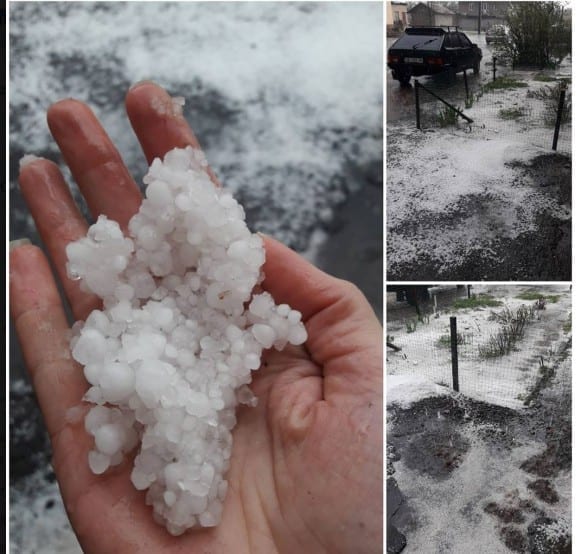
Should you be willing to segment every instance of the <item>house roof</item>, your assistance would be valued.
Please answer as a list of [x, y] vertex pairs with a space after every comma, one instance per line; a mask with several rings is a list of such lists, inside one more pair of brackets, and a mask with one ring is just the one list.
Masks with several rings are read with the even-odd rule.
[[455, 15], [455, 12], [436, 2], [431, 2], [429, 7], [428, 5], [423, 2], [420, 2], [413, 7], [408, 9], [408, 12], [412, 12], [420, 6], [426, 7], [426, 8], [430, 7], [433, 13], [444, 15]]

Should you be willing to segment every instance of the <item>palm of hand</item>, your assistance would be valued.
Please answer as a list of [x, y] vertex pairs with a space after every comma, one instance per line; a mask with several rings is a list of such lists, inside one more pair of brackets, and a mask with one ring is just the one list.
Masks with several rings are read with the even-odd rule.
[[[275, 241], [265, 238], [267, 257], [264, 285], [278, 302], [287, 302], [303, 312], [309, 335], [307, 347], [267, 352], [262, 369], [255, 374], [252, 387], [259, 400], [257, 408], [239, 409], [222, 523], [216, 528], [195, 531], [180, 537], [172, 537], [152, 519], [152, 509], [145, 505], [144, 493], [134, 490], [129, 478], [133, 460], [128, 460], [100, 477], [91, 473], [86, 460], [93, 441], [84, 430], [77, 406], [86, 386], [80, 371], [68, 354], [66, 322], [44, 257], [33, 246], [14, 250], [11, 261], [11, 303], [16, 325], [53, 443], [55, 469], [68, 513], [85, 552], [205, 552], [209, 553], [340, 552], [372, 553], [381, 551], [382, 502], [381, 411], [381, 329], [366, 302], [354, 287], [327, 276]], [[96, 299], [79, 291], [76, 283], [64, 279], [64, 246], [85, 229], [70, 206], [49, 162], [39, 161], [21, 173], [22, 190], [63, 282], [75, 316], [83, 319], [97, 304]], [[117, 159], [105, 152], [99, 165], [90, 169], [73, 143], [75, 131], [59, 129], [57, 118], [53, 118], [52, 130], [93, 212], [104, 213], [125, 224], [141, 202], [136, 191], [121, 187], [127, 179]], [[179, 114], [152, 112], [152, 96], [171, 102], [165, 91], [148, 83], [131, 91], [127, 99], [129, 115], [149, 160], [175, 146], [198, 143]], [[37, 205], [28, 185], [26, 172], [37, 181], [42, 175], [53, 202]], [[93, 182], [105, 172], [112, 178], [114, 192], [95, 191]]]

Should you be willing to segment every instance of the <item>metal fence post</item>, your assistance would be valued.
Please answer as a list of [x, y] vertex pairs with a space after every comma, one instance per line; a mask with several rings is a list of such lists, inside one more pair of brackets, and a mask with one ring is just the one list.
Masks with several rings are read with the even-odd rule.
[[457, 345], [458, 347], [457, 326], [457, 320], [455, 316], [450, 316], [450, 332], [451, 344], [452, 366], [452, 372], [453, 388], [457, 393], [459, 390], [458, 367], [458, 352]]
[[419, 90], [419, 86], [420, 86], [416, 78], [414, 81], [415, 94], [416, 114], [416, 123], [417, 129], [421, 130], [420, 121], [420, 109]]
[[552, 146], [552, 150], [556, 151], [558, 142], [560, 128], [564, 107], [565, 101], [566, 89], [562, 88], [560, 92], [559, 102], [557, 111], [557, 115], [554, 133]]
[[496, 63], [497, 59], [494, 55], [492, 59], [493, 65], [493, 82], [496, 81]]

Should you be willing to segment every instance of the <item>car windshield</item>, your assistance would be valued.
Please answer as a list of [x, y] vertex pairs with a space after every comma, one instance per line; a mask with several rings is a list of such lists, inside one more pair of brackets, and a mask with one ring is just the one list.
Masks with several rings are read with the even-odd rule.
[[433, 37], [432, 35], [424, 35], [404, 34], [392, 45], [391, 49], [416, 49], [426, 45], [428, 45], [429, 49], [438, 50], [441, 46], [445, 35], [438, 35]]

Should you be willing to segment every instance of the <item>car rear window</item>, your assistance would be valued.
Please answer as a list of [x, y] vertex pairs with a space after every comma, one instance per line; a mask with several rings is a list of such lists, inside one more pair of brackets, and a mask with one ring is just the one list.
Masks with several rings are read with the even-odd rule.
[[461, 46], [457, 33], [450, 33], [446, 36], [445, 43], [445, 47], [450, 48], [457, 48]]
[[463, 47], [468, 47], [472, 46], [472, 44], [468, 37], [462, 33], [458, 33], [461, 43]]
[[423, 47], [429, 50], [439, 50], [445, 35], [421, 34], [404, 34], [393, 44], [391, 48], [402, 49], [411, 49], [415, 48], [418, 49]]

